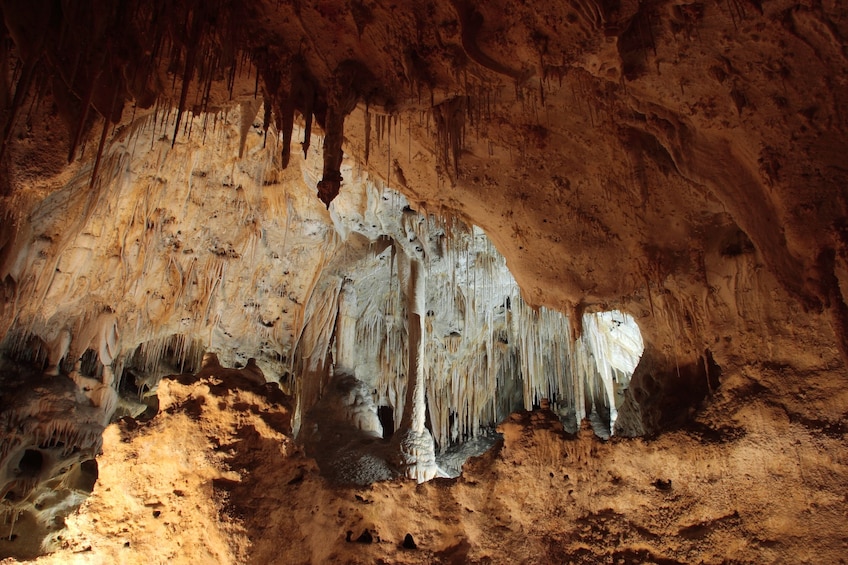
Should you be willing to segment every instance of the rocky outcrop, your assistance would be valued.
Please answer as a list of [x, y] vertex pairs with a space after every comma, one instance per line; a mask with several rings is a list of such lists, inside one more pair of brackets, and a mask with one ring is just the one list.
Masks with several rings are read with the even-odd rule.
[[[341, 486], [330, 483], [289, 437], [289, 402], [273, 385], [232, 387], [213, 377], [164, 379], [160, 387], [164, 410], [146, 424], [125, 421], [106, 430], [99, 483], [79, 513], [71, 517], [57, 553], [40, 559], [39, 563], [65, 563], [81, 554], [94, 561], [209, 563], [401, 562], [414, 564], [455, 562], [594, 563], [607, 561], [680, 563], [763, 562], [802, 562], [814, 552], [820, 562], [838, 562], [844, 552], [841, 539], [844, 496], [846, 421], [826, 425], [796, 413], [787, 415], [775, 403], [775, 393], [738, 374], [722, 383], [723, 391], [694, 427], [673, 431], [656, 438], [599, 440], [587, 421], [576, 434], [564, 433], [557, 414], [545, 409], [517, 412], [501, 425], [504, 441], [481, 457], [466, 462], [462, 477], [419, 484], [404, 479], [363, 486]], [[785, 386], [803, 386], [803, 376], [773, 369], [758, 376], [783, 381]], [[415, 549], [404, 547], [408, 535], [414, 539]]]

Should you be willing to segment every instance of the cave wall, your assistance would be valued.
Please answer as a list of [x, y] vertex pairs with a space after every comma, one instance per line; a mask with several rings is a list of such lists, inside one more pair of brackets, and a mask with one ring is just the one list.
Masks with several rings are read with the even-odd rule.
[[[684, 367], [770, 363], [811, 371], [839, 367], [837, 352], [845, 359], [846, 208], [841, 157], [845, 142], [841, 77], [845, 74], [844, 9], [839, 3], [736, 2], [714, 5], [675, 2], [534, 4], [431, 2], [403, 10], [388, 4], [192, 2], [64, 4], [43, 0], [3, 4], [4, 134], [0, 156], [4, 173], [0, 259], [4, 299], [0, 330], [14, 344], [15, 324], [43, 338], [43, 355], [68, 341], [74, 353], [84, 353], [104, 314], [126, 316], [136, 330], [122, 336], [126, 348], [205, 328], [222, 342], [230, 335], [250, 336], [249, 353], [230, 351], [223, 361], [240, 364], [253, 354], [270, 374], [282, 379], [292, 352], [268, 344], [300, 325], [311, 281], [292, 289], [262, 289], [262, 274], [239, 279], [245, 263], [312, 272], [326, 256], [327, 229], [317, 220], [304, 242], [287, 242], [293, 206], [279, 188], [302, 174], [291, 162], [298, 142], [309, 165], [304, 181], [319, 190], [306, 224], [363, 174], [401, 191], [417, 211], [449, 214], [482, 227], [505, 258], [530, 306], [549, 306], [569, 313], [577, 336], [583, 312], [616, 308], [635, 316], [652, 357], [646, 388], [656, 393]], [[99, 219], [128, 204], [113, 188], [140, 157], [144, 199], [114, 234], [103, 234]], [[142, 307], [121, 311], [113, 297], [136, 291], [140, 273], [158, 272], [163, 284]], [[199, 255], [174, 221], [199, 207], [203, 250]], [[105, 268], [92, 280], [77, 280], [74, 266], [98, 256]], [[226, 269], [233, 269], [220, 302], [209, 297]], [[209, 175], [220, 190], [198, 194], [191, 186]], [[239, 176], [264, 186], [261, 194], [239, 191]], [[170, 310], [180, 301], [191, 313], [178, 323]], [[240, 300], [251, 316], [223, 306]], [[293, 323], [276, 320], [291, 305]], [[260, 151], [272, 131], [273, 154]], [[217, 226], [235, 234], [216, 242]], [[353, 169], [344, 174], [343, 151]]]
[[[769, 272], [781, 290], [807, 310], [824, 312], [839, 344], [844, 344], [845, 207], [840, 159], [845, 144], [840, 79], [845, 69], [842, 8], [838, 3], [736, 2], [718, 5], [673, 2], [568, 4], [557, 6], [429, 2], [406, 11], [378, 3], [335, 4], [195, 2], [76, 4], [72, 7], [43, 0], [35, 3], [7, 2], [3, 8], [7, 65], [4, 153], [7, 184], [6, 214], [16, 219], [27, 213], [27, 198], [40, 199], [57, 184], [49, 179], [87, 163], [93, 179], [106, 167], [101, 150], [137, 115], [152, 114], [171, 144], [204, 138], [215, 118], [187, 119], [228, 106], [238, 94], [252, 94], [268, 102], [263, 125], [275, 125], [282, 134], [281, 167], [289, 160], [294, 112], [326, 131], [321, 177], [332, 185], [339, 179], [340, 143], [371, 172], [406, 193], [412, 202], [455, 212], [483, 227], [506, 256], [529, 302], [573, 310], [621, 304], [634, 315], [651, 306], [652, 294], [671, 293], [678, 303], [718, 288], [742, 253]], [[691, 332], [690, 359], [722, 333], [704, 325]], [[672, 332], [653, 331], [646, 323], [648, 340], [668, 347]]]
[[[171, 336], [189, 334], [215, 343], [227, 366], [256, 357], [265, 375], [289, 384], [293, 336], [302, 325], [315, 280], [304, 276], [291, 289], [271, 286], [269, 272], [319, 273], [336, 241], [345, 193], [364, 177], [399, 190], [415, 209], [459, 218], [486, 231], [514, 274], [526, 303], [567, 312], [579, 336], [584, 312], [619, 309], [637, 320], [648, 351], [624, 400], [620, 432], [647, 435], [686, 423], [730, 397], [768, 404], [765, 410], [734, 407], [733, 423], [781, 430], [785, 420], [814, 431], [843, 428], [845, 363], [848, 358], [848, 203], [845, 196], [846, 8], [838, 2], [745, 1], [701, 2], [423, 2], [407, 9], [383, 2], [105, 2], [11, 1], [3, 2], [0, 44], [3, 137], [0, 149], [0, 339], [53, 373], [65, 349], [80, 359], [89, 349], [110, 360], [141, 345], [161, 351]], [[94, 407], [109, 406], [110, 374], [76, 372]], [[293, 197], [285, 187], [304, 183], [319, 194]], [[703, 435], [736, 437], [716, 422]]]
[[[565, 4], [558, 6], [429, 2], [404, 11], [381, 3], [259, 3], [246, 7], [237, 2], [80, 3], [73, 6], [44, 0], [4, 3], [4, 93], [2, 273], [5, 292], [4, 335], [17, 315], [46, 298], [20, 278], [25, 257], [54, 254], [69, 244], [57, 233], [33, 244], [29, 230], [33, 208], [44, 200], [53, 214], [69, 213], [68, 226], [87, 221], [105, 207], [105, 188], [127, 162], [114, 147], [132, 140], [143, 123], [161, 163], [167, 150], [199, 146], [200, 175], [211, 156], [201, 156], [222, 112], [266, 108], [261, 119], [241, 121], [238, 155], [244, 160], [248, 134], [275, 128], [281, 141], [269, 175], [288, 171], [294, 133], [308, 156], [313, 122], [323, 134], [320, 169], [311, 180], [327, 207], [339, 188], [343, 150], [368, 174], [402, 191], [417, 209], [448, 212], [483, 227], [506, 258], [529, 304], [551, 306], [579, 317], [584, 310], [619, 308], [635, 316], [663, 374], [672, 375], [678, 365], [702, 363], [711, 354], [720, 366], [741, 357], [809, 366], [831, 366], [835, 343], [845, 359], [846, 208], [841, 160], [845, 142], [840, 80], [845, 70], [843, 7], [837, 3], [735, 2], [718, 5], [673, 2]], [[788, 354], [798, 333], [811, 334], [820, 360]], [[272, 203], [262, 211], [282, 218]]]

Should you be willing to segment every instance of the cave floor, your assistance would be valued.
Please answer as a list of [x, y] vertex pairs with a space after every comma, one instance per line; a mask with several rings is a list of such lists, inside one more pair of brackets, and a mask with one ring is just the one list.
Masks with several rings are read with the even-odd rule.
[[[760, 383], [780, 378], [791, 387], [807, 378], [780, 367], [750, 366], [726, 372], [722, 386], [687, 426], [655, 438], [599, 440], [589, 432], [565, 435], [552, 412], [542, 411], [515, 413], [500, 426], [504, 441], [482, 456], [468, 461], [459, 479], [439, 479], [419, 485], [405, 479], [378, 483], [365, 487], [330, 485], [290, 437], [288, 399], [271, 386], [231, 388], [211, 377], [196, 381], [164, 380], [160, 388], [162, 411], [150, 422], [123, 421], [106, 429], [99, 479], [92, 496], [70, 517], [52, 555], [37, 559], [36, 563], [762, 563], [843, 563], [848, 552], [846, 420], [812, 418], [815, 390], [777, 396]], [[408, 533], [416, 548], [403, 547]]]

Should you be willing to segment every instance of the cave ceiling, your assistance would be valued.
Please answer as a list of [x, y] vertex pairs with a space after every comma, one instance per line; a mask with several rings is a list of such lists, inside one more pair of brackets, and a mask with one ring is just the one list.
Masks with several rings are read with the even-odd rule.
[[[394, 2], [39, 2], [3, 2], [3, 96], [1, 273], [11, 294], [20, 270], [18, 252], [34, 207], [73, 179], [92, 190], [116, 171], [111, 151], [145, 128], [159, 154], [145, 157], [152, 167], [170, 150], [203, 145], [230, 112], [241, 112], [239, 158], [244, 157], [246, 132], [252, 128], [266, 142], [271, 130], [276, 149], [270, 167], [280, 172], [261, 181], [271, 189], [302, 150], [303, 177], [329, 212], [339, 191], [353, 190], [342, 163], [403, 194], [415, 210], [452, 216], [482, 227], [505, 258], [528, 304], [553, 306], [579, 319], [582, 311], [620, 308], [634, 315], [659, 358], [680, 354], [694, 358], [749, 323], [753, 311], [765, 309], [757, 323], [774, 332], [791, 311], [821, 317], [826, 342], [847, 354], [846, 264], [845, 127], [846, 28], [844, 8], [839, 2], [733, 1], [713, 4], [694, 2]], [[216, 158], [211, 150], [199, 168], [212, 171]], [[14, 317], [7, 306], [5, 332]]]
[[[96, 178], [104, 149], [122, 138], [122, 126], [145, 114], [169, 114], [166, 135], [174, 145], [207, 133], [186, 128], [187, 117], [218, 111], [251, 96], [264, 103], [264, 126], [277, 128], [282, 144], [278, 166], [286, 167], [292, 151], [308, 148], [313, 121], [322, 139], [323, 169], [317, 192], [327, 206], [340, 188], [342, 150], [406, 195], [414, 205], [455, 214], [485, 228], [506, 257], [529, 302], [571, 309], [631, 301], [646, 309], [650, 290], [676, 275], [683, 295], [694, 286], [710, 289], [711, 258], [750, 253], [803, 308], [826, 312], [837, 335], [844, 336], [847, 315], [839, 285], [845, 281], [845, 10], [838, 2], [730, 1], [724, 3], [676, 2], [380, 2], [40, 2], [4, 2], [4, 127], [2, 148], [6, 202], [13, 202], [23, 186], [47, 189], [61, 172], [87, 161]], [[307, 125], [302, 139], [290, 140], [294, 122]], [[22, 210], [7, 203], [7, 215]]]

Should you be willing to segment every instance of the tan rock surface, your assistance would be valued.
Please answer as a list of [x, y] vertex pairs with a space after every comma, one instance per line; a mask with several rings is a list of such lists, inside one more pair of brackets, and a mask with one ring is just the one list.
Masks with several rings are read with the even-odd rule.
[[[491, 452], [467, 463], [461, 479], [438, 479], [421, 485], [399, 479], [362, 488], [334, 487], [326, 482], [288, 437], [288, 402], [272, 385], [235, 388], [215, 376], [162, 381], [163, 411], [147, 424], [113, 424], [105, 435], [100, 479], [94, 493], [70, 521], [58, 552], [36, 563], [651, 563], [837, 563], [844, 555], [845, 480], [848, 463], [844, 448], [845, 427], [825, 425], [776, 408], [772, 393], [741, 373], [725, 382], [725, 389], [695, 426], [654, 439], [601, 441], [585, 430], [573, 437], [563, 433], [558, 419], [548, 411], [516, 413], [501, 426], [505, 442]], [[374, 538], [370, 544], [346, 541], [349, 531], [354, 541], [367, 529]], [[410, 551], [399, 546], [409, 532], [419, 548]], [[782, 378], [792, 381], [798, 376], [785, 371]]]
[[[576, 335], [583, 311], [620, 309], [636, 318], [647, 350], [628, 391], [628, 431], [654, 433], [683, 426], [651, 440], [564, 440], [538, 412], [508, 421], [504, 448], [470, 464], [463, 479], [416, 485], [390, 481], [359, 491], [330, 486], [291, 447], [287, 430], [264, 428], [249, 408], [211, 403], [165, 413], [138, 429], [107, 428], [99, 487], [76, 519], [57, 562], [330, 562], [708, 562], [837, 563], [845, 553], [845, 428], [848, 415], [848, 230], [846, 100], [848, 16], [837, 1], [617, 2], [299, 2], [182, 1], [113, 3], [32, 1], [2, 4], [0, 107], [0, 334], [6, 348], [45, 366], [67, 352], [113, 358], [113, 347], [163, 349], [172, 337], [214, 348], [228, 367], [254, 357], [265, 376], [298, 393], [303, 374], [287, 375], [317, 279], [337, 248], [332, 215], [360, 197], [364, 178], [399, 189], [415, 209], [457, 216], [484, 229], [505, 258], [527, 301], [570, 313]], [[219, 458], [210, 444], [239, 434], [244, 448]], [[322, 178], [325, 198], [342, 186], [328, 212], [312, 193]], [[344, 542], [367, 528], [380, 539], [369, 545]], [[420, 550], [399, 550], [404, 533], [412, 533]], [[280, 272], [304, 274], [283, 287]], [[200, 388], [178, 392], [182, 407]], [[155, 519], [146, 503], [167, 505]]]

